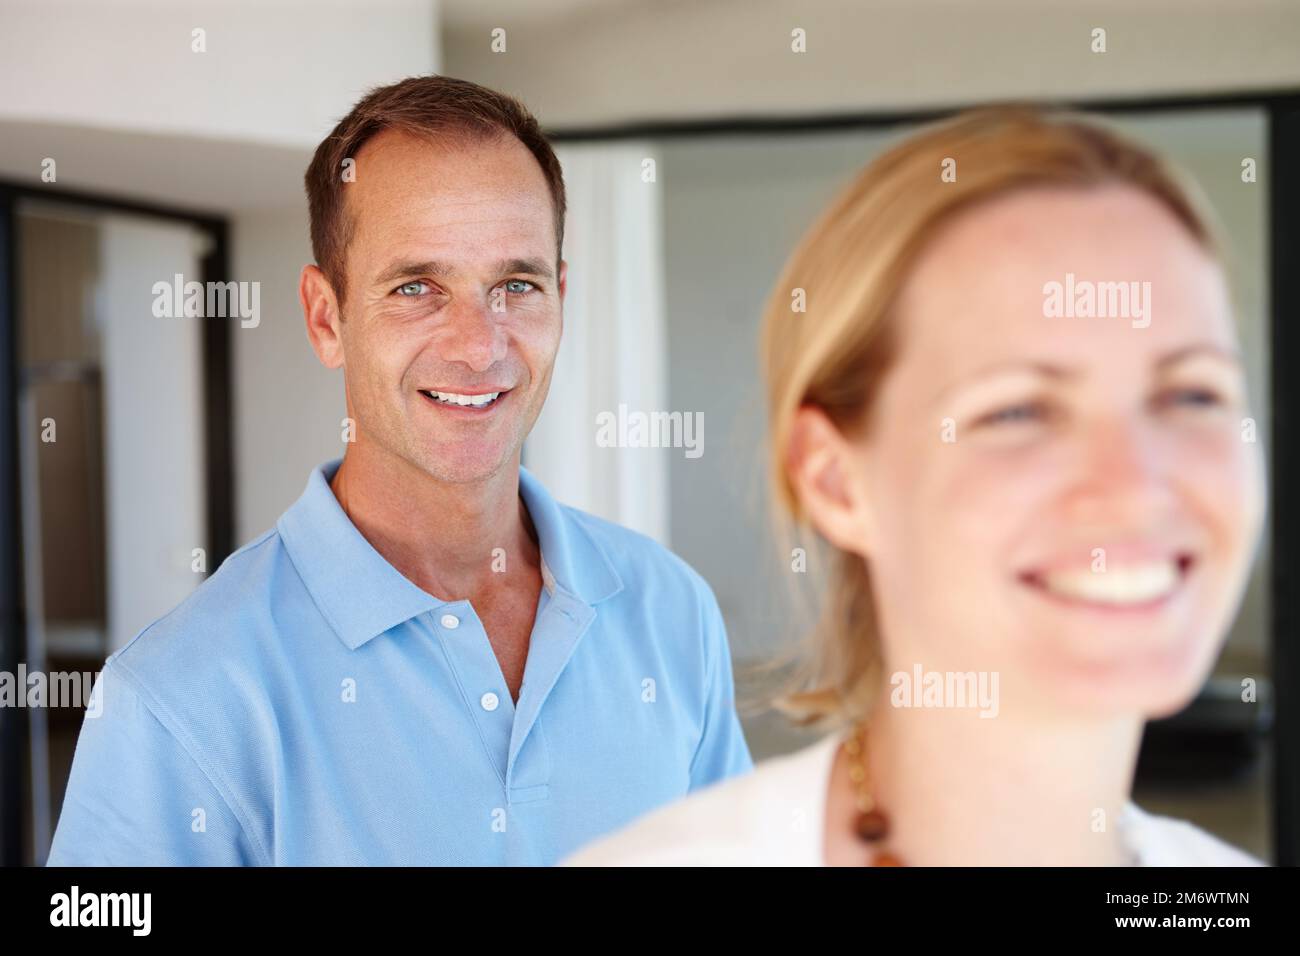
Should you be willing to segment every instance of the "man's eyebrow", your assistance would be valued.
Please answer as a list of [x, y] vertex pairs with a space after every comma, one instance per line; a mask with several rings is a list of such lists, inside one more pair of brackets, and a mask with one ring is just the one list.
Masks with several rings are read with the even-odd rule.
[[386, 284], [419, 275], [426, 275], [437, 278], [446, 277], [454, 274], [454, 268], [446, 263], [434, 260], [416, 261], [400, 261], [393, 264], [375, 279], [375, 284]]
[[508, 273], [520, 273], [549, 279], [554, 277], [554, 264], [548, 260], [539, 258], [515, 258], [498, 262], [496, 271], [503, 274]]
[[[417, 276], [428, 276], [432, 278], [445, 278], [454, 276], [458, 270], [452, 264], [437, 260], [416, 261], [412, 260], [394, 263], [374, 280], [376, 285], [384, 285]], [[554, 278], [554, 266], [546, 259], [526, 257], [500, 260], [494, 264], [493, 269], [498, 274], [524, 274], [549, 279]]]

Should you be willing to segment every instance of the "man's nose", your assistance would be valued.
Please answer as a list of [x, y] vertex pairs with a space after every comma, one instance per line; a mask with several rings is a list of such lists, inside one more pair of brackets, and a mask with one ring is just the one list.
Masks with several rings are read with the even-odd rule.
[[439, 344], [440, 357], [445, 361], [462, 363], [477, 372], [482, 372], [504, 359], [507, 347], [507, 339], [501, 320], [505, 315], [493, 311], [489, 301], [478, 302], [462, 298], [446, 306]]

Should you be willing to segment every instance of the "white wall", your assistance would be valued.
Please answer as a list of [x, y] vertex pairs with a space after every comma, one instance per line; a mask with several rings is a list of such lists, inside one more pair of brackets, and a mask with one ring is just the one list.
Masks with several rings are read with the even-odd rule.
[[[801, 618], [791, 588], [796, 582], [767, 525], [764, 393], [758, 362], [759, 319], [771, 285], [802, 232], [854, 169], [879, 152], [894, 134], [855, 131], [846, 133], [677, 140], [662, 143], [662, 166], [670, 406], [703, 410], [708, 438], [705, 454], [696, 460], [670, 456], [670, 531], [674, 549], [712, 584], [728, 626], [733, 653], [739, 661], [765, 658], [808, 631], [812, 622]], [[816, 579], [815, 571], [798, 579]]]
[[[455, 19], [443, 28], [443, 55], [446, 71], [520, 95], [552, 129], [648, 120], [745, 115], [791, 115], [946, 106], [996, 98], [1079, 97], [1213, 91], [1300, 84], [1300, 4], [1286, 0], [1014, 0], [714, 0], [630, 4], [606, 0], [558, 5], [481, 2], [448, 2]], [[507, 52], [491, 53], [487, 37], [494, 26], [507, 29]], [[1107, 29], [1107, 53], [1090, 52], [1091, 29]], [[791, 30], [806, 30], [807, 53], [791, 53]]]
[[101, 284], [97, 290], [95, 319], [100, 328], [103, 386], [109, 649], [117, 650], [144, 627], [179, 603], [204, 577], [192, 568], [192, 549], [207, 546], [200, 322], [224, 320], [153, 316], [153, 284], [181, 273], [187, 280], [197, 275], [201, 236], [186, 226], [116, 215], [103, 217], [100, 235]]
[[[181, 3], [164, 0], [0, 0], [0, 120], [35, 119], [46, 122], [313, 147], [367, 87], [411, 73], [428, 72], [434, 65], [438, 40], [437, 0], [203, 0]], [[206, 52], [194, 52], [192, 30], [204, 29]]]
[[312, 260], [305, 207], [295, 206], [283, 210], [247, 213], [234, 218], [231, 241], [233, 247], [232, 270], [236, 279], [261, 282], [261, 321], [256, 328], [235, 327], [233, 336], [236, 508], [236, 545], [242, 544], [269, 528], [302, 491], [312, 467], [342, 454], [341, 423], [345, 409], [341, 372], [328, 370], [319, 364], [307, 338], [296, 286], [302, 266]]
[[644, 160], [658, 161], [657, 149], [649, 143], [621, 142], [564, 146], [557, 150], [566, 181], [565, 257], [568, 262], [563, 334], [546, 404], [524, 448], [524, 461], [559, 500], [669, 543], [667, 456], [683, 454], [676, 449], [601, 447], [596, 442], [598, 414], [617, 415], [621, 404], [634, 413], [670, 410], [667, 401], [667, 337], [663, 303], [662, 186], [643, 179]]

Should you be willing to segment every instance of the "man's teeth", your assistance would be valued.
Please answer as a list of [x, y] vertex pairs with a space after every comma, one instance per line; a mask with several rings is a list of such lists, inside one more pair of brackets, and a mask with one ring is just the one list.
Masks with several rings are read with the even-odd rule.
[[477, 395], [468, 395], [435, 391], [430, 390], [425, 393], [443, 403], [474, 407], [482, 407], [494, 401], [501, 393], [497, 392], [486, 393]]
[[1180, 575], [1178, 563], [1173, 560], [1110, 568], [1104, 571], [1082, 569], [1044, 573], [1040, 580], [1047, 591], [1075, 600], [1114, 605], [1140, 604], [1160, 598], [1173, 591], [1178, 583]]

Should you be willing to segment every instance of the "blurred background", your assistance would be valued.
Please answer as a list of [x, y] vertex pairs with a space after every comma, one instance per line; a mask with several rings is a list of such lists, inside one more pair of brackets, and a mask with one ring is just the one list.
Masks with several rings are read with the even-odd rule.
[[[367, 88], [413, 74], [448, 73], [517, 95], [554, 136], [569, 190], [567, 327], [549, 401], [524, 457], [560, 499], [648, 533], [676, 550], [711, 582], [726, 617], [743, 701], [764, 699], [752, 667], [789, 649], [812, 622], [792, 586], [789, 558], [767, 530], [757, 334], [761, 305], [796, 238], [849, 175], [916, 125], [970, 104], [1015, 99], [1084, 106], [1166, 153], [1199, 181], [1223, 227], [1273, 490], [1290, 488], [1299, 470], [1291, 366], [1300, 344], [1282, 317], [1294, 315], [1300, 255], [1295, 177], [1300, 174], [1300, 3], [1258, 0], [1149, 0], [1142, 2], [866, 0], [425, 0], [202, 2], [0, 0], [0, 671], [97, 671], [106, 656], [196, 588], [230, 551], [267, 529], [300, 493], [312, 467], [342, 455], [342, 378], [320, 367], [306, 342], [296, 290], [300, 267], [311, 259], [302, 176], [314, 147]], [[1273, 499], [1270, 534], [1216, 675], [1187, 712], [1147, 728], [1135, 798], [1149, 809], [1186, 817], [1267, 860], [1293, 864], [1300, 858], [1300, 728], [1289, 700], [1300, 690], [1300, 662], [1286, 637], [1297, 614], [1296, 522], [1284, 498]], [[45, 860], [82, 715], [78, 709], [0, 707], [0, 860], [9, 865]], [[594, 416], [619, 408], [703, 413], [703, 451], [598, 448]], [[174, 278], [259, 283], [258, 320], [157, 318], [154, 285]], [[808, 739], [756, 703], [744, 716], [755, 758], [786, 752]], [[1241, 705], [1242, 678], [1256, 681], [1258, 702]]]

